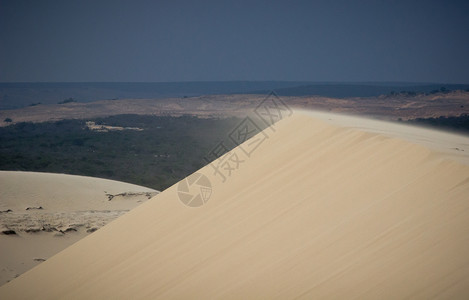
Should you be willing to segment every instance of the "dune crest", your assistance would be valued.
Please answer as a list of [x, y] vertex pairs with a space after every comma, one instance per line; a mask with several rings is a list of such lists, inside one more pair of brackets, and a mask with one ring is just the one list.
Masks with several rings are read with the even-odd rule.
[[302, 112], [295, 112], [292, 116], [276, 124], [274, 130], [267, 129], [268, 138], [239, 165], [224, 182], [207, 166], [199, 170], [211, 183], [210, 199], [198, 208], [185, 206], [178, 198], [177, 184], [123, 216], [0, 288], [0, 297], [8, 299], [100, 299], [211, 298], [236, 299], [255, 298], [276, 299], [295, 298], [315, 299], [332, 298], [388, 299], [416, 298], [427, 299], [433, 297], [453, 299], [466, 297], [469, 293], [469, 239], [467, 233], [469, 226], [469, 167], [457, 158], [430, 147], [378, 132], [334, 124]]

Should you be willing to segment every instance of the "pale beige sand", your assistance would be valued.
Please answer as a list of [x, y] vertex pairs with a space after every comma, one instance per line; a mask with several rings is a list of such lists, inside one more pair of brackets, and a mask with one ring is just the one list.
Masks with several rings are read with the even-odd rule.
[[469, 165], [469, 136], [459, 134], [452, 132], [438, 130], [431, 128], [410, 125], [397, 122], [391, 123], [376, 119], [365, 119], [353, 115], [335, 114], [327, 112], [311, 111], [301, 111], [303, 113], [337, 126], [358, 129], [364, 131], [383, 134], [388, 136], [395, 137], [423, 145], [428, 148], [435, 150], [451, 158]]
[[[0, 171], [0, 230], [14, 230], [16, 235], [7, 235], [0, 233], [0, 285], [5, 283], [42, 262], [89, 234], [154, 196], [157, 192], [148, 188], [121, 182], [89, 177], [58, 174], [28, 172]], [[109, 201], [110, 195], [117, 195]]]
[[[182, 299], [247, 299], [297, 298], [314, 299], [379, 299], [428, 298], [467, 299], [469, 292], [469, 167], [460, 161], [460, 155], [451, 158], [448, 153], [440, 154], [434, 149], [396, 137], [403, 133], [394, 132], [393, 136], [331, 124], [307, 114], [295, 112], [293, 116], [278, 123], [274, 131], [267, 129], [269, 138], [244, 160], [223, 184], [208, 165], [200, 171], [208, 177], [213, 187], [211, 199], [203, 206], [196, 208], [185, 207], [178, 199], [176, 185], [0, 288], [0, 297], [7, 299], [145, 299], [163, 298]], [[243, 156], [239, 148], [232, 152]], [[361, 127], [366, 126], [368, 121], [362, 120]]]

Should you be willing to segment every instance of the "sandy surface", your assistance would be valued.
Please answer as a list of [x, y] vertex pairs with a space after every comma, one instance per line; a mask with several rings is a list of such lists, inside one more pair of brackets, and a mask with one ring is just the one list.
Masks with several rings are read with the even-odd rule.
[[154, 196], [156, 191], [146, 188], [121, 182], [96, 178], [58, 174], [27, 172], [0, 171], [0, 285], [16, 277], [47, 259], [89, 234]]
[[452, 159], [463, 163], [469, 165], [469, 136], [431, 128], [399, 123], [400, 122], [387, 122], [377, 119], [365, 119], [354, 115], [336, 114], [327, 112], [313, 111], [307, 111], [303, 110], [302, 113], [324, 121], [333, 125], [342, 127], [351, 128], [373, 133], [377, 133], [392, 137], [403, 139], [413, 143], [417, 143], [436, 151]]
[[[410, 143], [406, 127], [402, 133], [382, 122], [383, 128], [371, 128], [368, 119], [354, 124], [336, 124], [312, 115], [296, 112], [293, 116], [280, 122], [272, 129], [267, 129], [268, 137], [247, 157], [239, 147], [220, 160], [239, 161], [225, 181], [209, 164], [198, 172], [207, 176], [212, 188], [210, 200], [200, 207], [187, 207], [178, 198], [179, 183], [0, 288], [0, 297], [7, 299], [152, 299], [160, 298], [191, 299], [219, 298], [224, 299], [280, 299], [293, 298], [316, 299], [376, 299], [431, 298], [466, 299], [469, 294], [469, 167], [463, 163], [466, 151], [440, 153], [435, 147], [427, 146], [419, 140]], [[242, 145], [245, 150], [252, 146], [251, 140]], [[197, 189], [189, 189], [183, 193], [196, 193]]]

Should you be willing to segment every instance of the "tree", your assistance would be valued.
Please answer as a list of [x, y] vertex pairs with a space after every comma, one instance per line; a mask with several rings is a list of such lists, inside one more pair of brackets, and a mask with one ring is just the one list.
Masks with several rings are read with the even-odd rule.
[[64, 104], [68, 103], [77, 102], [74, 98], [70, 97], [70, 98], [64, 100], [60, 102], [57, 103], [59, 104]]
[[4, 122], [11, 123], [12, 121], [12, 119], [10, 118], [6, 118], [5, 117]]

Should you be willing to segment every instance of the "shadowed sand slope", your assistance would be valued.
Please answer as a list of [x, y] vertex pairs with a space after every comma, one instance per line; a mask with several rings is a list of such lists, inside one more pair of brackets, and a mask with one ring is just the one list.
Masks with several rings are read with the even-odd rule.
[[157, 194], [155, 190], [127, 183], [91, 177], [47, 173], [31, 172], [0, 171], [0, 285], [16, 277], [69, 246]]
[[225, 181], [208, 166], [200, 170], [211, 181], [212, 193], [208, 203], [198, 208], [187, 207], [179, 201], [176, 185], [0, 288], [0, 297], [7, 299], [97, 299], [182, 298], [283, 299], [287, 298], [398, 299], [410, 297], [426, 299], [433, 297], [453, 299], [466, 298], [469, 293], [469, 166], [427, 147], [384, 134], [332, 124], [304, 113], [295, 112], [293, 116], [278, 123], [274, 129], [267, 129], [268, 138], [247, 158], [238, 147], [230, 153], [238, 155], [238, 166]]

